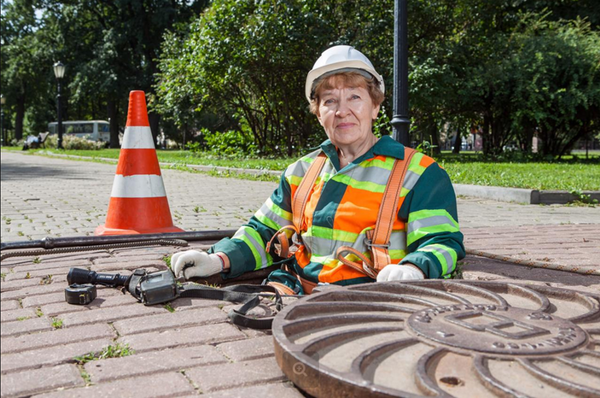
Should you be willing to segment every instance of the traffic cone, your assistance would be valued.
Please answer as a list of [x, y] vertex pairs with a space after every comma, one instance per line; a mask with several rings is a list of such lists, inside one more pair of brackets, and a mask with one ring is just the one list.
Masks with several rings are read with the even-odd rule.
[[184, 231], [173, 224], [149, 123], [144, 91], [130, 91], [128, 116], [105, 224], [96, 228], [95, 235], [147, 234], [154, 233], [180, 232]]

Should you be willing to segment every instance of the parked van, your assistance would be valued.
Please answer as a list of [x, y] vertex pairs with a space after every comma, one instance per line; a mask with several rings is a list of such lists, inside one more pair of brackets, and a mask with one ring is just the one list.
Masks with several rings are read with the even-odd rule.
[[[110, 129], [109, 122], [100, 120], [94, 120], [92, 121], [68, 121], [62, 122], [64, 136], [69, 135], [87, 139], [93, 141], [110, 142]], [[51, 122], [48, 126], [48, 131], [52, 134], [58, 134], [58, 122]]]

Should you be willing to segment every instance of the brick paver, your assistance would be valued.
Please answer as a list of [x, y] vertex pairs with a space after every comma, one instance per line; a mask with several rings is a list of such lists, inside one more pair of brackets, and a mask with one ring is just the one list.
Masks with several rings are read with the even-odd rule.
[[273, 355], [273, 337], [269, 335], [260, 337], [238, 341], [220, 344], [216, 347], [227, 357], [236, 362], [266, 357]]
[[284, 383], [273, 383], [239, 388], [235, 388], [222, 391], [218, 391], [213, 393], [203, 394], [206, 398], [227, 398], [250, 397], [266, 397], [289, 398], [300, 398], [305, 397], [296, 389], [295, 389], [292, 383], [288, 382]]
[[110, 346], [114, 341], [110, 338], [102, 338], [83, 342], [56, 345], [50, 347], [9, 354], [2, 354], [2, 373], [13, 372], [19, 370], [25, 370], [37, 368], [43, 366], [54, 365], [73, 361], [75, 357], [83, 356], [91, 352], [99, 352], [104, 348]]
[[[186, 248], [166, 247], [145, 247], [8, 258], [2, 262], [1, 309], [2, 397], [104, 397], [203, 396], [212, 397], [268, 397], [289, 398], [302, 396], [286, 378], [276, 364], [271, 333], [237, 327], [227, 320], [227, 311], [235, 306], [218, 301], [184, 298], [171, 302], [169, 308], [161, 305], [146, 308], [129, 295], [112, 288], [98, 288], [98, 297], [88, 306], [69, 305], [63, 300], [67, 272], [72, 266], [96, 271], [128, 274], [136, 268], [162, 269], [166, 267], [165, 257]], [[9, 242], [41, 239], [45, 237], [91, 235], [96, 227], [104, 222], [116, 166], [2, 152], [2, 242]], [[555, 262], [569, 266], [600, 267], [600, 208], [524, 205], [461, 197], [458, 201], [460, 220], [467, 248], [518, 259]], [[174, 223], [185, 230], [235, 229], [250, 217], [275, 188], [276, 183], [223, 179], [165, 169], [163, 174]], [[465, 279], [514, 279], [594, 291], [600, 290], [600, 278], [537, 268], [530, 268], [480, 257], [468, 256], [461, 265]], [[129, 345], [129, 356], [98, 359], [80, 365], [73, 359], [91, 352], [98, 354], [110, 346]]]
[[62, 388], [81, 386], [85, 384], [76, 366], [72, 364], [61, 365], [31, 370], [14, 374], [1, 376], [1, 397], [10, 397], [27, 396], [36, 393]]
[[2, 354], [19, 352], [62, 345], [77, 342], [102, 338], [116, 338], [117, 334], [113, 328], [106, 324], [97, 324], [71, 328], [61, 328], [56, 330], [52, 329], [44, 332], [24, 334], [17, 336], [3, 338], [1, 349]]
[[156, 375], [117, 380], [112, 382], [103, 383], [79, 390], [64, 390], [46, 394], [42, 394], [35, 397], [44, 398], [72, 397], [74, 396], [90, 398], [100, 398], [111, 397], [128, 398], [151, 397], [181, 396], [187, 394], [191, 394], [195, 392], [194, 388], [189, 382], [184, 375], [178, 372], [167, 372]]
[[215, 347], [208, 345], [202, 345], [200, 346], [171, 349], [141, 353], [131, 356], [119, 358], [112, 358], [89, 362], [85, 365], [85, 369], [91, 377], [91, 382], [98, 383], [113, 380], [143, 375], [162, 373], [166, 371], [175, 371], [197, 367], [208, 367], [215, 364], [222, 364], [228, 361], [223, 355], [219, 353]]
[[242, 387], [254, 384], [285, 380], [285, 376], [279, 368], [274, 357], [267, 358], [205, 367], [193, 368], [186, 371], [186, 375], [196, 384], [197, 384], [202, 392], [210, 392], [218, 390], [238, 387]]
[[139, 352], [161, 349], [207, 344], [211, 344], [242, 339], [247, 337], [233, 325], [227, 323], [183, 328], [175, 328], [157, 332], [153, 332], [122, 336], [120, 342], [127, 344], [135, 350]]

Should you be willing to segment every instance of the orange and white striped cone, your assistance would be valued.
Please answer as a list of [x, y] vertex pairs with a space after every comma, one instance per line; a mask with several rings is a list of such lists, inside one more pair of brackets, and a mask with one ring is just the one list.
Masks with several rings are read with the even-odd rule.
[[141, 234], [179, 232], [184, 231], [173, 225], [169, 206], [163, 182], [148, 118], [145, 96], [144, 91], [130, 91], [128, 116], [105, 224], [96, 228], [95, 235], [108, 235]]

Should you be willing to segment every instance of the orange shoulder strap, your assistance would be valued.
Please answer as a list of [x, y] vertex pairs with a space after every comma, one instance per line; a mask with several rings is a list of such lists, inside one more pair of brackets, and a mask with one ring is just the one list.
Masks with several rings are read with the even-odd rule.
[[388, 250], [393, 224], [397, 216], [400, 193], [406, 172], [410, 164], [412, 157], [416, 151], [405, 146], [405, 156], [404, 160], [396, 160], [392, 169], [383, 197], [375, 227], [369, 241], [367, 241], [368, 245], [372, 251], [373, 259], [373, 264], [377, 273], [391, 262]]
[[308, 198], [317, 179], [327, 159], [324, 153], [321, 152], [314, 160], [308, 169], [301, 181], [292, 200], [292, 218], [293, 225], [288, 225], [283, 227], [275, 233], [266, 246], [266, 251], [270, 252], [273, 246], [277, 255], [283, 258], [288, 258], [295, 254], [298, 249], [297, 243], [290, 245], [290, 239], [288, 238], [290, 231], [297, 234], [299, 239], [301, 232], [303, 216], [308, 202]]
[[292, 202], [292, 207], [293, 223], [296, 228], [296, 231], [299, 235], [301, 231], [303, 217], [308, 200], [308, 198], [319, 175], [327, 159], [325, 154], [322, 151], [314, 160], [308, 169], [305, 175], [302, 179], [297, 189]]

